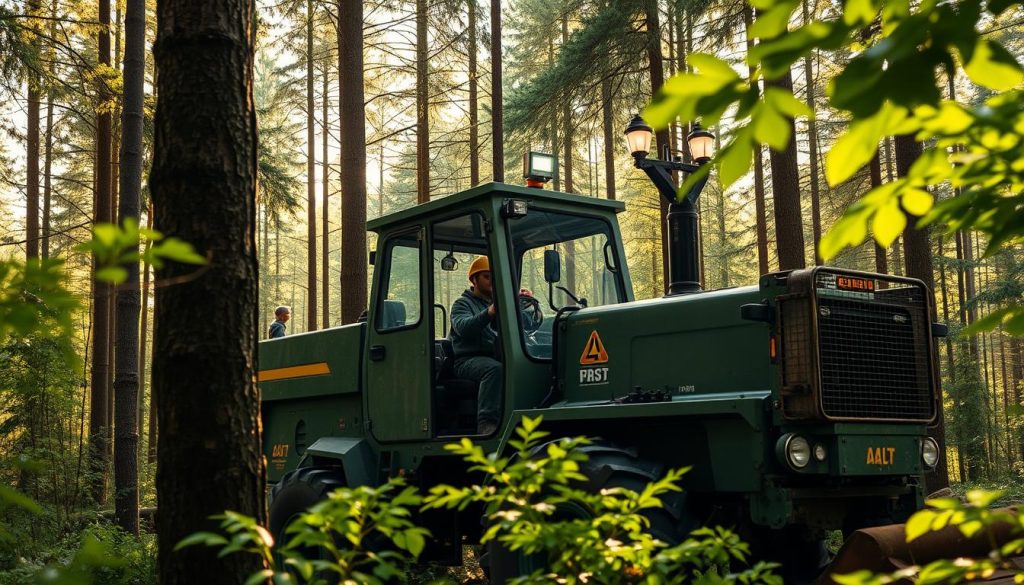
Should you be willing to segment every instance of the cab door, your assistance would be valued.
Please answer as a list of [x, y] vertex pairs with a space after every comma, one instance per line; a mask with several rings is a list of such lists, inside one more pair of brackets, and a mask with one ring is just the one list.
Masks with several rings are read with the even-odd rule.
[[420, 440], [431, 436], [431, 405], [433, 349], [430, 312], [425, 310], [426, 288], [424, 284], [425, 249], [423, 228], [417, 228], [389, 235], [378, 249], [377, 263], [381, 271], [368, 320], [368, 352], [366, 364], [368, 410], [370, 431], [379, 442]]

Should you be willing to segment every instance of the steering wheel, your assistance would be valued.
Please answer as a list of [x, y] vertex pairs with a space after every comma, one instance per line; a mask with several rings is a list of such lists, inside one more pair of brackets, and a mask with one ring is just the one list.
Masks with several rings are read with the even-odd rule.
[[529, 330], [534, 330], [540, 327], [544, 317], [540, 302], [536, 297], [528, 295], [520, 294], [518, 297], [518, 303], [520, 312], [529, 318], [532, 323], [523, 323], [524, 327]]

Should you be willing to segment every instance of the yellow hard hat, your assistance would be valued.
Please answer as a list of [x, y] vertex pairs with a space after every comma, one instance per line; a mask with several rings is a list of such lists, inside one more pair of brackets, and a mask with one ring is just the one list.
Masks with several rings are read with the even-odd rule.
[[468, 274], [468, 277], [471, 281], [474, 275], [481, 272], [490, 271], [488, 256], [479, 256], [471, 263]]

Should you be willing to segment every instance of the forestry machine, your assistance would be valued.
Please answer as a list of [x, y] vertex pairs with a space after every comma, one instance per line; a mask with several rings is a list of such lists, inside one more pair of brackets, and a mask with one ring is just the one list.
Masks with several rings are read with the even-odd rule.
[[[788, 575], [815, 573], [827, 560], [822, 543], [826, 532], [901, 522], [924, 504], [923, 477], [943, 456], [926, 429], [936, 421], [939, 391], [934, 338], [944, 333], [933, 321], [933, 295], [919, 280], [822, 266], [764, 274], [756, 285], [701, 292], [696, 277], [696, 238], [685, 229], [672, 229], [668, 297], [636, 301], [633, 288], [655, 286], [632, 281], [617, 218], [622, 202], [492, 182], [370, 221], [367, 228], [377, 235], [369, 309], [361, 322], [259, 343], [259, 365], [264, 449], [271, 492], [270, 529], [280, 541], [287, 522], [338, 486], [379, 485], [398, 475], [425, 491], [440, 483], [459, 485], [485, 481], [443, 447], [467, 436], [492, 451], [503, 451], [521, 417], [541, 417], [550, 437], [589, 436], [588, 490], [655, 479], [668, 468], [693, 467], [683, 480], [684, 495], [668, 499], [653, 524], [670, 543], [703, 524], [734, 526], [761, 557], [781, 560]], [[500, 424], [489, 436], [477, 435], [478, 382], [454, 377], [449, 310], [467, 285], [466, 270], [479, 255], [488, 257], [495, 293], [496, 358], [505, 366]], [[461, 547], [481, 535], [481, 509], [431, 513], [419, 519], [435, 536], [423, 559], [461, 563]], [[536, 559], [523, 558], [494, 544], [483, 559], [495, 583], [529, 570]], [[631, 262], [652, 267], [660, 250], [656, 238], [647, 252], [633, 252]]]

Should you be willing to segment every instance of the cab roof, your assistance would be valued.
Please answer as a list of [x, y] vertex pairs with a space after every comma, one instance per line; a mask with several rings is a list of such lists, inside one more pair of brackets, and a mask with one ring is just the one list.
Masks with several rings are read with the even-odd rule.
[[445, 211], [467, 206], [479, 200], [494, 198], [518, 198], [536, 201], [547, 201], [612, 211], [616, 213], [623, 211], [625, 207], [623, 202], [554, 191], [495, 182], [490, 182], [447, 196], [434, 199], [426, 203], [414, 206], [368, 221], [367, 230], [378, 232], [396, 224], [402, 224], [421, 217], [441, 214]]

